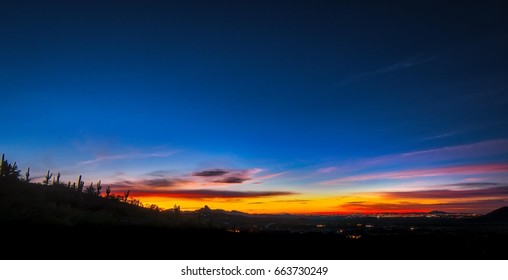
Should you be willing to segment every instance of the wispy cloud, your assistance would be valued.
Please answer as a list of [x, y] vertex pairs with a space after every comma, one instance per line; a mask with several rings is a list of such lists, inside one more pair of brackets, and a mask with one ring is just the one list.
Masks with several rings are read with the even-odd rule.
[[[187, 190], [200, 189], [214, 189], [220, 187], [229, 187], [236, 184], [242, 184], [247, 181], [253, 180], [253, 176], [263, 171], [261, 168], [252, 168], [250, 169], [237, 170], [219, 169], [212, 169], [193, 172], [189, 174], [175, 175], [168, 175], [170, 172], [162, 170], [146, 173], [146, 178], [128, 179], [120, 179], [110, 184], [113, 189], [117, 192], [129, 190], [132, 192], [143, 193], [153, 193], [163, 192], [169, 189]], [[285, 172], [268, 174], [260, 176], [256, 179], [262, 178], [266, 179], [275, 177], [284, 174]]]
[[288, 199], [284, 200], [275, 200], [271, 202], [282, 203], [292, 203], [303, 204], [307, 204], [312, 201], [311, 200], [301, 199], [291, 199], [287, 200]]
[[285, 172], [274, 173], [262, 175], [260, 176], [258, 175], [253, 178], [254, 179], [259, 181], [253, 182], [253, 184], [261, 184], [265, 182], [261, 181], [262, 180], [267, 180], [284, 175], [289, 173], [289, 171], [285, 171]]
[[434, 168], [421, 169], [405, 170], [386, 172], [370, 173], [358, 175], [348, 176], [331, 180], [325, 181], [324, 185], [341, 185], [364, 181], [379, 180], [410, 179], [414, 178], [431, 177], [457, 175], [484, 174], [489, 173], [495, 173], [508, 172], [508, 164], [504, 163], [505, 164], [491, 164], [471, 165], [453, 166]]
[[154, 178], [150, 179], [130, 180], [125, 180], [111, 183], [110, 186], [116, 191], [134, 190], [139, 191], [147, 191], [158, 189], [179, 188], [196, 185], [190, 181], [178, 178], [171, 178]]
[[349, 162], [341, 167], [336, 167], [322, 168], [317, 170], [318, 174], [338, 172], [345, 173], [377, 166], [385, 166], [416, 163], [434, 163], [463, 159], [473, 159], [482, 157], [495, 156], [503, 154], [508, 154], [508, 139], [497, 139], [467, 144], [441, 147], [433, 149], [422, 150], [395, 154], [392, 154]]
[[420, 55], [416, 55], [412, 57], [403, 61], [398, 62], [387, 66], [357, 74], [347, 77], [341, 80], [337, 84], [340, 86], [346, 85], [351, 83], [356, 82], [369, 77], [381, 74], [397, 71], [414, 67], [421, 64], [427, 63], [433, 60], [437, 56], [423, 57]]
[[146, 173], [147, 176], [154, 177], [165, 177], [169, 176], [172, 172], [169, 170], [156, 170], [154, 171], [153, 171]]
[[444, 184], [438, 185], [441, 187], [449, 187], [468, 188], [480, 188], [496, 186], [500, 185], [500, 183], [490, 182], [459, 182], [461, 183]]
[[422, 138], [423, 141], [433, 140], [445, 138], [450, 137], [456, 135], [460, 133], [459, 131], [451, 131], [453, 132], [444, 133], [428, 137]]
[[502, 186], [498, 187], [494, 187], [477, 189], [464, 189], [460, 190], [452, 189], [445, 189], [423, 190], [412, 191], [390, 192], [383, 192], [379, 194], [385, 198], [392, 199], [452, 199], [475, 198], [508, 198], [508, 186]]
[[425, 157], [423, 156], [429, 157], [447, 159], [454, 159], [472, 157], [477, 157], [493, 155], [504, 153], [508, 153], [508, 139], [497, 139], [495, 140], [491, 140], [468, 144], [438, 148], [434, 149], [404, 153], [400, 155], [403, 158], [408, 159], [406, 158]]
[[81, 166], [99, 163], [106, 161], [122, 160], [126, 159], [147, 158], [162, 158], [170, 156], [175, 153], [174, 152], [166, 151], [162, 152], [154, 152], [150, 153], [136, 152], [122, 154], [108, 155], [101, 155], [94, 158], [94, 159], [83, 161], [78, 162], [77, 166], [79, 167]]
[[256, 179], [263, 180], [271, 179], [277, 177], [284, 175], [289, 173], [289, 171], [283, 171], [285, 172], [281, 172], [275, 173], [267, 174], [259, 176], [256, 176]]
[[318, 174], [324, 174], [333, 172], [338, 170], [338, 168], [334, 166], [329, 167], [319, 168], [317, 171]]

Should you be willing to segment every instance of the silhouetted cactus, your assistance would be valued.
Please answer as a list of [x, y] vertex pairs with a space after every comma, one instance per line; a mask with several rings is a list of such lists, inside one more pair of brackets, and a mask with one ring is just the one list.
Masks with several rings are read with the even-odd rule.
[[107, 186], [106, 191], [106, 198], [109, 198], [111, 191], [111, 190], [110, 186]]
[[20, 171], [18, 169], [17, 164], [15, 161], [14, 164], [9, 164], [7, 160], [5, 160], [5, 156], [6, 155], [2, 154], [2, 158], [0, 166], [0, 179], [2, 179], [14, 181], [19, 180], [20, 175]]
[[89, 187], [87, 187], [85, 192], [88, 194], [95, 194], [95, 188], [93, 186], [93, 182], [91, 182]]
[[56, 184], [59, 185], [60, 183], [60, 179], [61, 175], [59, 171], [57, 174], [56, 180]]
[[176, 222], [180, 223], [181, 211], [180, 206], [175, 204], [173, 208], [173, 211], [175, 215]]
[[4, 172], [3, 174], [4, 169], [3, 166], [4, 166], [5, 154], [2, 154], [2, 158], [0, 164], [0, 177], [3, 177]]
[[48, 170], [47, 175], [45, 177], [44, 183], [47, 187], [49, 183], [49, 181], [52, 177], [53, 174], [51, 173], [50, 175], [50, 170]]
[[25, 175], [25, 181], [28, 182], [30, 181], [30, 177], [29, 179], [30, 173], [30, 167], [28, 167], [26, 172]]
[[77, 192], [80, 193], [83, 191], [84, 183], [85, 182], [81, 181], [82, 176], [80, 175], [78, 179], [77, 186]]
[[102, 187], [101, 182], [101, 181], [100, 179], [96, 185], [96, 192], [97, 196], [100, 196]]
[[182, 212], [181, 211], [180, 206], [175, 204], [173, 208], [174, 213], [178, 215]]
[[128, 191], [124, 193], [124, 202], [127, 202], [128, 196], [129, 198], [130, 190], [128, 190]]

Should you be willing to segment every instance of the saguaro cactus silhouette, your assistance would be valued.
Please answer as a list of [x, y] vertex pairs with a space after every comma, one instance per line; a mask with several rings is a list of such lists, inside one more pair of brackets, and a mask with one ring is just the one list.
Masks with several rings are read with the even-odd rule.
[[6, 155], [2, 154], [2, 159], [0, 165], [0, 179], [13, 180], [19, 180], [20, 172], [17, 167], [17, 163], [15, 161], [13, 164], [9, 164], [7, 160], [5, 160], [5, 156]]
[[26, 182], [29, 182], [30, 180], [29, 175], [30, 177], [30, 167], [28, 167], [26, 173], [25, 174], [25, 178]]
[[84, 183], [85, 182], [81, 181], [82, 176], [80, 175], [78, 179], [77, 186], [77, 192], [80, 193], [83, 191]]
[[57, 174], [56, 181], [56, 185], [59, 185], [60, 183], [60, 179], [61, 175], [59, 171]]
[[49, 183], [49, 181], [52, 177], [53, 176], [52, 172], [50, 175], [50, 169], [49, 171], [48, 169], [47, 174], [45, 177], [44, 183], [47, 187]]
[[100, 196], [102, 187], [101, 182], [101, 181], [100, 179], [96, 185], [96, 192], [97, 196]]
[[106, 198], [109, 198], [111, 191], [111, 190], [110, 186], [107, 186], [106, 191]]
[[88, 194], [95, 194], [95, 188], [93, 186], [93, 181], [92, 183], [91, 181], [90, 186], [87, 187], [86, 192]]
[[130, 190], [126, 190], [128, 191], [124, 193], [124, 202], [127, 202], [128, 196], [129, 198]]
[[3, 177], [4, 171], [4, 166], [5, 154], [2, 154], [2, 158], [0, 164], [0, 177]]

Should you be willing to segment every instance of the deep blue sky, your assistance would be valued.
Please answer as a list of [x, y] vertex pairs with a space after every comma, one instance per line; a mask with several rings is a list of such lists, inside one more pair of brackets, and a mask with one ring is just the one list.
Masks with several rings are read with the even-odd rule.
[[[150, 172], [166, 170], [169, 176], [185, 177], [200, 170], [220, 168], [226, 170], [264, 170], [245, 174], [252, 180], [255, 174], [286, 172], [272, 183], [273, 189], [297, 190], [301, 193], [325, 180], [339, 178], [345, 174], [332, 172], [355, 163], [392, 155], [446, 148], [480, 144], [480, 152], [467, 157], [429, 158], [378, 166], [379, 170], [448, 166], [452, 164], [507, 163], [508, 114], [508, 8], [500, 1], [18, 1], [2, 1], [0, 8], [0, 132], [0, 149], [24, 168], [30, 164], [40, 176], [48, 167], [72, 176], [84, 172], [89, 178], [113, 181], [112, 176], [143, 177]], [[326, 170], [327, 177], [311, 177], [312, 170]]]

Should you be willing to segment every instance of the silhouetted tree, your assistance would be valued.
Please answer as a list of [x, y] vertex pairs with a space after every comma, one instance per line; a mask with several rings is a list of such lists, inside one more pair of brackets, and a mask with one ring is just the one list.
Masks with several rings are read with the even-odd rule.
[[50, 170], [48, 170], [47, 175], [45, 177], [44, 183], [47, 187], [49, 183], [49, 181], [52, 177], [53, 176], [52, 172], [50, 175]]
[[148, 208], [151, 210], [160, 212], [161, 210], [161, 209], [158, 205], [154, 204], [151, 204]]
[[143, 207], [143, 203], [139, 200], [134, 198], [131, 198], [128, 203], [135, 206]]

